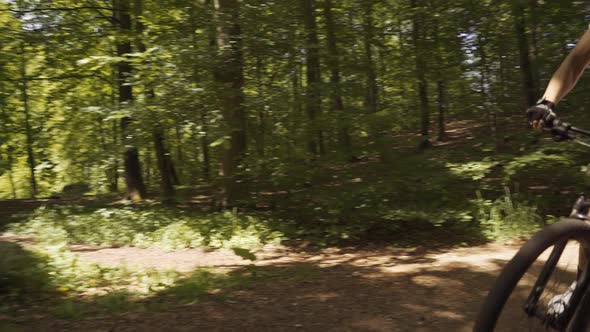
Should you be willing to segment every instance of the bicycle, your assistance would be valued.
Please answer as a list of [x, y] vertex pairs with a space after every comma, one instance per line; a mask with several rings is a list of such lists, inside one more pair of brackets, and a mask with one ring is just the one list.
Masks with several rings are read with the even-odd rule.
[[[590, 199], [583, 194], [576, 201], [569, 218], [544, 228], [526, 242], [504, 268], [481, 306], [473, 331], [477, 332], [500, 331], [543, 331], [590, 331], [590, 264], [586, 263], [579, 268], [578, 260], [581, 254], [583, 259], [590, 257]], [[571, 140], [590, 147], [589, 143], [579, 139], [578, 135], [590, 137], [590, 131], [574, 127], [567, 123], [556, 119], [553, 126], [550, 130], [556, 141]], [[568, 258], [572, 258], [574, 262], [566, 262]]]

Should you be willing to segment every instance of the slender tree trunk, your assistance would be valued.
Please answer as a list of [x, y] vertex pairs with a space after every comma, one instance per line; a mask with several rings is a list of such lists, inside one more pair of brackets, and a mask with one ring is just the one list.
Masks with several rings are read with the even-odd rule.
[[262, 77], [263, 66], [262, 57], [258, 54], [256, 58], [256, 80], [258, 101], [257, 109], [258, 125], [256, 139], [256, 148], [258, 156], [260, 157], [262, 162], [264, 161], [265, 153], [266, 120], [266, 116], [264, 108], [264, 95]]
[[[102, 150], [102, 154], [107, 157], [111, 151], [110, 150], [107, 141], [107, 134], [104, 128], [104, 119], [101, 117], [97, 117], [97, 124], [99, 129], [100, 143]], [[117, 171], [111, 168], [107, 167], [104, 170], [104, 175], [108, 182], [109, 186], [109, 192], [113, 186], [113, 181], [114, 175], [113, 173]]]
[[299, 118], [303, 111], [301, 103], [301, 89], [300, 78], [301, 64], [298, 60], [296, 55], [297, 51], [293, 50], [291, 54], [292, 70], [291, 76], [292, 94], [293, 99], [292, 102], [292, 119], [289, 123], [290, 136], [291, 140], [290, 140], [286, 150], [287, 156], [293, 156], [293, 150], [296, 145], [297, 147], [298, 127], [299, 129], [298, 121], [294, 120]]
[[506, 68], [505, 60], [504, 56], [500, 56], [499, 61], [499, 76], [500, 92], [500, 96], [501, 98], [499, 102], [500, 104], [500, 109], [502, 109], [502, 105], [506, 100], [507, 94], [506, 73], [505, 66]]
[[[113, 153], [113, 157], [112, 177], [108, 177], [109, 181], [109, 192], [114, 193], [118, 192], [119, 172], [119, 153], [114, 153], [108, 150], [107, 155]], [[118, 95], [117, 70], [116, 66], [112, 66], [111, 83], [110, 104], [115, 108], [118, 104]], [[118, 132], [119, 125], [115, 120], [112, 123], [112, 132], [111, 132], [114, 151], [119, 151], [119, 138], [120, 136]]]
[[417, 3], [418, 0], [411, 0], [411, 6], [414, 12], [412, 36], [415, 50], [416, 73], [418, 80], [418, 87], [420, 104], [421, 124], [421, 131], [422, 139], [420, 144], [420, 148], [426, 148], [431, 146], [429, 138], [429, 107], [426, 74], [426, 66], [424, 58], [424, 37], [422, 30], [422, 18], [423, 20], [422, 8]]
[[[177, 175], [183, 176], [184, 170], [184, 159], [183, 145], [184, 147], [183, 138], [183, 131], [179, 123], [178, 118], [175, 123], [174, 131], [176, 140], [176, 155], [178, 163], [176, 164], [178, 169]], [[176, 173], [176, 168], [173, 164], [172, 159], [169, 157], [167, 162], [174, 168]], [[179, 181], [178, 177], [175, 181]], [[167, 156], [171, 155], [167, 153]]]
[[[200, 141], [202, 157], [201, 171], [203, 180], [210, 182], [211, 180], [211, 162], [209, 141], [208, 112], [207, 107], [210, 105], [202, 105], [199, 115], [199, 119], [201, 123], [203, 133], [200, 137]], [[206, 22], [209, 45], [209, 52], [212, 62], [217, 52], [217, 35], [215, 19], [215, 4], [210, 0], [205, 0], [204, 3], [206, 7], [207, 14], [207, 18]], [[196, 85], [199, 81], [199, 76], [198, 59], [195, 55], [193, 71], [193, 79]], [[194, 32], [197, 28], [197, 22], [193, 11], [191, 14], [191, 24]], [[198, 37], [195, 32], [192, 35], [192, 42], [195, 48], [197, 47]], [[215, 69], [212, 65], [210, 72], [215, 80]]]
[[151, 151], [147, 150], [145, 154], [145, 163], [144, 161], [145, 169], [145, 183], [147, 189], [151, 186], [152, 178], [152, 166], [151, 168], [152, 162], [152, 155]]
[[325, 155], [325, 151], [323, 139], [323, 133], [317, 122], [317, 118], [320, 114], [321, 110], [321, 104], [320, 87], [321, 79], [319, 53], [319, 42], [317, 34], [317, 26], [314, 10], [314, 0], [302, 0], [303, 6], [303, 12], [306, 36], [306, 63], [307, 69], [306, 76], [307, 80], [306, 95], [306, 109], [309, 120], [308, 147], [310, 153], [321, 156]]
[[332, 102], [332, 109], [337, 118], [338, 128], [338, 138], [339, 146], [348, 157], [351, 157], [351, 141], [347, 122], [345, 118], [344, 102], [343, 102], [341, 85], [340, 62], [340, 56], [337, 44], [336, 36], [335, 32], [336, 28], [334, 21], [332, 10], [333, 7], [332, 0], [324, 0], [324, 13], [326, 30], [326, 34], [328, 46], [328, 53], [327, 64], [330, 70], [331, 75], [330, 78], [331, 87], [330, 91]]
[[[116, 156], [119, 154], [115, 154], [114, 158], [113, 173], [113, 177], [112, 182], [110, 188], [110, 193], [114, 193], [118, 192], [119, 188], [118, 186], [119, 182], [119, 158]], [[112, 126], [113, 132], [113, 137], [114, 147], [118, 147], [119, 143], [118, 140], [120, 136], [118, 130], [119, 127], [116, 122], [113, 122], [113, 128]]]
[[[157, 161], [158, 168], [160, 175], [160, 187], [162, 191], [162, 195], [166, 199], [173, 197], [175, 193], [173, 177], [171, 172], [174, 168], [174, 166], [165, 144], [164, 129], [158, 119], [154, 119], [155, 124], [152, 130], [152, 135]], [[143, 41], [144, 24], [143, 23], [143, 0], [135, 0], [135, 23], [137, 38], [137, 47], [139, 52], [146, 53], [146, 47]], [[156, 96], [154, 89], [150, 87], [146, 87], [147, 91], [147, 101], [153, 101]], [[148, 160], [148, 176], [150, 175], [149, 168], [151, 164]], [[148, 153], [148, 158], [152, 155]], [[181, 155], [178, 159], [181, 160]]]
[[[433, 28], [436, 57], [436, 75], [438, 79], [437, 84], [437, 94], [438, 116], [438, 128], [437, 141], [445, 141], [447, 138], [445, 127], [445, 110], [446, 106], [445, 93], [445, 84], [443, 71], [445, 67], [443, 53], [444, 53], [440, 39], [440, 35], [439, 31], [440, 27], [438, 17], [434, 17], [434, 30]], [[438, 2], [437, 10], [442, 10], [443, 9]]]
[[[12, 198], [15, 199], [17, 198], [16, 189], [14, 181], [13, 167], [14, 159], [13, 155], [14, 151], [13, 146], [9, 143], [7, 146], [7, 163], [8, 167], [7, 172]], [[0, 132], [5, 133], [9, 133], [8, 126], [8, 116], [6, 108], [6, 95], [0, 93], [0, 109], [2, 117], [0, 117], [6, 121], [0, 121]]]
[[229, 144], [222, 144], [223, 150], [221, 173], [224, 179], [224, 190], [222, 200], [222, 206], [227, 207], [234, 205], [246, 192], [245, 183], [238, 173], [247, 147], [246, 130], [246, 114], [244, 106], [244, 97], [242, 92], [244, 85], [243, 61], [241, 28], [239, 22], [240, 0], [215, 0], [218, 28], [217, 42], [218, 48], [218, 64], [215, 75], [218, 85], [224, 89], [218, 89], [218, 95], [223, 117], [228, 128]]
[[10, 144], [7, 149], [8, 151], [8, 163], [9, 167], [8, 172], [8, 177], [11, 189], [12, 199], [17, 199], [16, 187], [15, 184], [13, 170], [13, 165], [14, 161], [13, 154], [13, 148]]
[[167, 157], [167, 151], [164, 144], [164, 133], [163, 128], [159, 127], [154, 129], [152, 133], [153, 137], [154, 146], [156, 154], [157, 162], [158, 167], [161, 178], [160, 186], [162, 191], [162, 195], [165, 199], [175, 196], [174, 188], [172, 180], [172, 176], [170, 173], [171, 169]]
[[480, 57], [480, 92], [482, 99], [482, 104], [485, 110], [488, 123], [492, 137], [495, 143], [497, 149], [499, 149], [499, 145], [500, 143], [497, 136], [496, 115], [495, 107], [491, 106], [491, 100], [488, 89], [489, 85], [489, 67], [487, 53], [485, 47], [484, 39], [482, 36], [482, 32], [479, 32], [477, 38], [477, 47], [479, 51]]
[[440, 80], [437, 82], [438, 94], [437, 100], [438, 106], [438, 130], [437, 141], [446, 141], [447, 137], [445, 125], [445, 107], [446, 109], [445, 100], [445, 86], [444, 81]]
[[536, 97], [540, 95], [540, 79], [539, 70], [537, 62], [538, 52], [538, 47], [539, 25], [537, 20], [538, 14], [538, 0], [529, 0], [529, 4], [531, 21], [531, 42], [530, 55], [534, 89]]
[[27, 149], [27, 160], [30, 172], [31, 197], [35, 198], [38, 192], [35, 170], [36, 164], [33, 148], [33, 135], [31, 125], [28, 90], [26, 71], [26, 56], [24, 42], [21, 42], [20, 46], [21, 48], [21, 86], [20, 84], [23, 106], [23, 110], [25, 117], [26, 151]]
[[[364, 58], [366, 74], [365, 99], [365, 106], [369, 114], [374, 114], [378, 112], [378, 104], [379, 106], [376, 68], [373, 53], [374, 37], [373, 4], [374, 0], [361, 1], [363, 16], [364, 42]], [[383, 163], [389, 161], [387, 148], [384, 139], [384, 129], [380, 122], [374, 121], [372, 124], [371, 133], [375, 140], [380, 159]]]
[[207, 119], [206, 115], [207, 113], [204, 107], [201, 111], [201, 121], [204, 133], [201, 137], [200, 141], [201, 145], [202, 159], [203, 157], [202, 168], [202, 172], [204, 180], [208, 182], [211, 180], [210, 163], [210, 156], [208, 132]]
[[[398, 19], [397, 22], [398, 31], [397, 29], [399, 44], [399, 53], [401, 56], [400, 63], [406, 63], [406, 62], [403, 58], [404, 53], [405, 55], [406, 50], [404, 46], [404, 41], [405, 37], [404, 32], [405, 31], [404, 24], [405, 22], [402, 15], [402, 10], [398, 10], [400, 11], [397, 14]], [[400, 84], [401, 86], [400, 96], [402, 100], [405, 100], [406, 94], [406, 84]], [[397, 73], [399, 73], [400, 72], [398, 68]], [[397, 75], [401, 76], [400, 74]]]
[[[133, 102], [133, 95], [131, 85], [126, 84], [132, 74], [132, 67], [126, 57], [132, 51], [129, 37], [132, 25], [129, 10], [129, 2], [126, 0], [114, 0], [114, 18], [117, 23], [121, 35], [117, 41], [117, 54], [122, 60], [118, 62], [117, 66], [118, 72], [118, 80], [119, 102], [121, 106], [127, 106]], [[121, 119], [121, 127], [122, 141], [125, 146], [124, 160], [125, 180], [127, 188], [127, 199], [135, 201], [139, 201], [145, 198], [146, 194], [146, 190], [141, 171], [141, 165], [137, 148], [133, 144], [133, 139], [129, 130], [129, 126], [133, 120], [129, 117], [125, 117]]]
[[514, 0], [512, 6], [512, 11], [514, 19], [516, 36], [519, 48], [520, 64], [523, 81], [523, 86], [526, 99], [527, 105], [532, 105], [536, 102], [537, 97], [534, 80], [533, 68], [531, 61], [529, 52], [530, 48], [526, 33], [525, 20], [525, 7], [523, 1], [525, 0]]
[[378, 110], [378, 89], [376, 81], [377, 77], [376, 76], [375, 66], [373, 56], [374, 29], [373, 18], [373, 0], [362, 1], [363, 6], [364, 40], [365, 56], [366, 82], [366, 104], [367, 108], [370, 113], [376, 113]]

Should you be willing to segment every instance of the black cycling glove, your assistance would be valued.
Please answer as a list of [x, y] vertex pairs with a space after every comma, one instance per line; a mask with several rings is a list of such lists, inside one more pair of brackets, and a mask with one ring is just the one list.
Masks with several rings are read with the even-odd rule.
[[555, 106], [552, 102], [542, 99], [535, 105], [527, 109], [526, 114], [529, 123], [534, 124], [535, 121], [540, 122], [540, 127], [546, 127], [551, 128], [556, 117], [555, 111]]

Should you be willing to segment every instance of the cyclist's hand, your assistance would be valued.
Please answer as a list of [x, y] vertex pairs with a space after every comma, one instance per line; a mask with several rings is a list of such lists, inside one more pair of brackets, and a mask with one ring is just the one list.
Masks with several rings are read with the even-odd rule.
[[554, 104], [547, 101], [543, 100], [527, 109], [526, 114], [527, 118], [529, 122], [533, 128], [541, 130], [546, 127], [551, 128], [553, 124], [553, 120], [557, 119], [554, 110]]

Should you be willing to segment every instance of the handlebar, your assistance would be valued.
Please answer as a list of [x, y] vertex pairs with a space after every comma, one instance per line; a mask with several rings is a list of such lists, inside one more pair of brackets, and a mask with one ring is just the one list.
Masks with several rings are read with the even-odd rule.
[[575, 127], [570, 124], [559, 119], [554, 119], [552, 122], [552, 126], [546, 129], [554, 136], [554, 141], [576, 140], [577, 136], [571, 133], [573, 133], [585, 136], [590, 137], [590, 131]]

